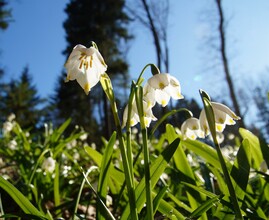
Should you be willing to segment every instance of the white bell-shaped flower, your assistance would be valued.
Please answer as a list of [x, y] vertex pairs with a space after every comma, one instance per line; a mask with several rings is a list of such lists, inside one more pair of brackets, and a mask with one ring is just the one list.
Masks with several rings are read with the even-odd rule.
[[148, 79], [148, 85], [153, 88], [155, 92], [153, 97], [151, 93], [147, 93], [151, 96], [150, 98], [145, 96], [144, 99], [149, 99], [153, 104], [156, 100], [156, 102], [162, 105], [162, 107], [165, 107], [168, 103], [171, 97], [174, 99], [182, 99], [184, 98], [181, 93], [181, 89], [179, 81], [174, 77], [169, 74], [157, 74]]
[[[151, 121], [155, 121], [158, 119], [153, 115], [152, 108], [148, 107], [147, 102], [143, 101], [143, 108], [144, 116], [144, 120], [146, 127], [149, 127], [151, 122]], [[132, 127], [136, 125], [140, 120], [137, 107], [135, 101], [132, 106], [130, 121], [130, 126]], [[123, 117], [122, 127], [125, 127], [127, 122], [128, 116], [128, 105], [127, 105], [124, 110]]]
[[199, 120], [196, 118], [193, 117], [189, 118], [185, 121], [183, 123], [181, 127], [181, 132], [183, 136], [183, 139], [187, 139], [188, 138], [194, 140], [198, 137], [200, 138], [204, 137], [204, 133], [201, 128]]
[[107, 70], [107, 65], [106, 65], [102, 56], [98, 50], [94, 47], [86, 48], [85, 46], [81, 45], [76, 45], [73, 49], [73, 50], [68, 59], [65, 65], [67, 72], [66, 83], [70, 80], [77, 80], [77, 81], [81, 87], [82, 87], [86, 94], [88, 94], [92, 87], [94, 87], [100, 80], [101, 75]]
[[[214, 114], [216, 126], [216, 131], [219, 132], [223, 132], [224, 128], [225, 130], [226, 125], [233, 125], [235, 124], [235, 120], [239, 120], [241, 118], [235, 114], [231, 109], [221, 103], [211, 102], [211, 104]], [[206, 117], [205, 110], [203, 109], [200, 114], [199, 120], [200, 120], [201, 129], [204, 131], [205, 135], [207, 135], [210, 133], [208, 123]]]

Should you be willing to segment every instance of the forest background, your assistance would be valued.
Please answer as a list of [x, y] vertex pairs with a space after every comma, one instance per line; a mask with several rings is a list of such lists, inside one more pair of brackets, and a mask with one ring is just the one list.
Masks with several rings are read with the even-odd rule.
[[[215, 100], [229, 104], [235, 110], [223, 65], [223, 54], [221, 53], [220, 16], [216, 1], [170, 1], [166, 0], [158, 1], [121, 1], [113, 7], [106, 7], [102, 17], [97, 9], [99, 3], [94, 7], [79, 8], [80, 4], [91, 5], [95, 1], [68, 1], [19, 1], [1, 1], [0, 63], [1, 67], [0, 90], [0, 124], [4, 122], [10, 113], [14, 113], [18, 122], [25, 128], [38, 131], [42, 130], [45, 122], [52, 122], [55, 126], [64, 122], [67, 118], [71, 117], [73, 126], [79, 124], [90, 134], [88, 138], [92, 142], [97, 142], [100, 136], [109, 136], [114, 127], [108, 123], [110, 117], [108, 103], [99, 95], [100, 89], [93, 92], [87, 98], [81, 90], [78, 96], [71, 95], [76, 93], [65, 86], [64, 79], [66, 74], [63, 67], [68, 55], [74, 46], [79, 43], [89, 46], [91, 40], [96, 41], [100, 46], [100, 50], [108, 62], [118, 93], [118, 101], [120, 106], [125, 106], [131, 79], [135, 79], [142, 69], [148, 63], [155, 63], [164, 72], [170, 72], [180, 80], [185, 101], [171, 104], [177, 107], [191, 106], [193, 112], [197, 112], [201, 105], [196, 99], [199, 87], [209, 92]], [[230, 74], [241, 115], [247, 128], [268, 139], [269, 133], [269, 109], [267, 99], [268, 85], [269, 30], [267, 26], [269, 3], [265, 1], [254, 2], [230, 1], [222, 1], [222, 10], [224, 17], [225, 54], [228, 61]], [[183, 122], [179, 120], [173, 123], [178, 127]], [[111, 0], [103, 4], [111, 5]], [[76, 19], [79, 14], [81, 20]], [[81, 30], [74, 31], [75, 27]], [[95, 26], [100, 23], [100, 27]], [[80, 10], [84, 11], [83, 15]]]

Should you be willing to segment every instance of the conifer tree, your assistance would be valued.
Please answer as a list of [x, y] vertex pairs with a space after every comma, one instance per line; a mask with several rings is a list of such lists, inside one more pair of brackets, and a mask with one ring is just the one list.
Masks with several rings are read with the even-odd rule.
[[44, 112], [41, 108], [40, 104], [44, 103], [45, 100], [40, 98], [37, 93], [37, 89], [32, 85], [32, 79], [29, 73], [28, 66], [23, 71], [19, 79], [17, 80], [12, 79], [9, 83], [7, 83], [2, 92], [1, 108], [0, 111], [2, 116], [2, 120], [10, 114], [13, 113], [16, 115], [16, 120], [20, 125], [21, 127], [26, 128], [37, 128], [38, 122], [40, 122], [42, 118]]
[[[127, 73], [128, 67], [123, 55], [124, 47], [125, 42], [131, 37], [128, 34], [126, 26], [129, 22], [129, 18], [124, 11], [124, 0], [105, 0], [101, 1], [89, 0], [71, 0], [67, 5], [65, 9], [68, 18], [64, 21], [64, 26], [66, 33], [67, 46], [63, 53], [67, 58], [75, 45], [82, 44], [87, 47], [91, 46], [91, 41], [94, 41], [98, 46], [100, 51], [103, 56], [108, 67], [108, 73], [113, 80], [120, 79], [124, 79]], [[109, 118], [109, 110], [108, 105], [105, 100], [100, 86], [93, 89], [87, 97], [76, 82], [69, 82], [65, 85], [64, 80], [66, 74], [64, 71], [59, 78], [55, 96], [53, 101], [57, 109], [57, 119], [62, 122], [71, 116], [73, 125], [78, 124], [82, 126], [85, 130], [89, 132], [92, 140], [102, 132], [101, 124], [106, 124], [105, 129], [108, 130], [110, 124], [103, 122], [108, 122]]]
[[5, 30], [8, 26], [8, 25], [11, 20], [11, 9], [7, 9], [7, 1], [3, 0], [0, 0], [0, 29], [1, 29]]

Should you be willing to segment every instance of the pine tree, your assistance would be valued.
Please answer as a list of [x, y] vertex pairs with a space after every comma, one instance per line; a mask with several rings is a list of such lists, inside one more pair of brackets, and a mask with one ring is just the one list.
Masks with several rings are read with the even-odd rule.
[[43, 110], [40, 110], [41, 105], [45, 100], [40, 98], [37, 93], [36, 88], [32, 84], [32, 80], [30, 76], [28, 66], [23, 71], [18, 81], [13, 79], [8, 83], [7, 83], [2, 93], [1, 107], [0, 111], [2, 112], [2, 116], [6, 117], [13, 112], [16, 116], [16, 120], [22, 128], [37, 128], [38, 122], [40, 122], [44, 114]]
[[[67, 46], [63, 53], [67, 58], [76, 44], [82, 44], [87, 47], [91, 46], [91, 41], [94, 41], [98, 46], [100, 51], [103, 56], [108, 67], [108, 73], [115, 83], [117, 79], [122, 79], [127, 75], [128, 66], [124, 58], [124, 44], [130, 37], [128, 34], [126, 26], [130, 20], [123, 10], [124, 8], [124, 0], [105, 0], [101, 1], [89, 0], [71, 0], [67, 5], [65, 9], [67, 16], [64, 26], [66, 33]], [[66, 73], [63, 72], [59, 79], [54, 99], [54, 103], [57, 109], [57, 119], [61, 122], [71, 117], [73, 125], [77, 124], [82, 125], [84, 129], [90, 133], [92, 140], [102, 132], [100, 125], [109, 121], [109, 109], [100, 86], [93, 89], [87, 97], [76, 82], [69, 82], [65, 85], [64, 80]], [[109, 130], [109, 123], [105, 123], [105, 129]], [[110, 134], [101, 133], [106, 136]]]

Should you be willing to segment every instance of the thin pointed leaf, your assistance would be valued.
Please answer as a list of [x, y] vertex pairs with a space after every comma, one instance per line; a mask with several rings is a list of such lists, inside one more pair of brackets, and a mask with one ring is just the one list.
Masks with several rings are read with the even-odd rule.
[[[153, 189], [166, 167], [168, 163], [177, 149], [180, 142], [180, 139], [175, 139], [174, 142], [169, 145], [162, 153], [152, 164], [150, 171], [151, 177], [152, 189]], [[143, 177], [139, 184], [137, 186], [135, 190], [137, 207], [138, 211], [140, 211], [143, 207], [146, 200], [145, 191], [145, 178]], [[128, 217], [130, 213], [130, 207], [128, 204], [120, 218], [124, 220], [129, 218]]]
[[[112, 167], [110, 171], [111, 175], [110, 174], [111, 181], [107, 181], [109, 182], [110, 189], [113, 189], [111, 188], [116, 187], [117, 190], [120, 190], [120, 186], [124, 183], [124, 173], [123, 173], [114, 167]], [[103, 156], [99, 152], [88, 146], [85, 146], [84, 148], [86, 152], [93, 160], [99, 168], [101, 167], [102, 159]]]
[[60, 137], [65, 130], [67, 128], [71, 121], [71, 118], [70, 118], [64, 122], [57, 130], [55, 130], [51, 136], [51, 140], [52, 142], [56, 142]]
[[158, 209], [160, 203], [166, 193], [166, 192], [169, 187], [167, 186], [163, 187], [160, 191], [156, 196], [153, 201], [153, 207], [154, 215]]
[[207, 212], [211, 207], [215, 205], [216, 202], [219, 202], [219, 198], [222, 196], [219, 195], [209, 199], [195, 210], [193, 211], [189, 217], [190, 219], [194, 218], [198, 218]]
[[250, 151], [250, 147], [248, 139], [246, 139], [242, 141], [242, 146], [240, 147], [236, 157], [236, 159], [233, 166], [231, 171], [231, 175], [236, 184], [234, 188], [235, 188], [236, 194], [239, 200], [239, 204], [242, 203], [240, 200], [243, 201], [245, 195], [249, 177], [250, 167], [250, 162], [251, 158]]
[[36, 208], [19, 190], [6, 180], [1, 176], [0, 177], [0, 187], [7, 192], [24, 212], [24, 213], [40, 217], [45, 219], [45, 216], [38, 210]]
[[[105, 203], [107, 192], [107, 183], [110, 176], [111, 161], [112, 157], [113, 149], [114, 144], [115, 144], [117, 132], [114, 132], [111, 137], [109, 141], [105, 147], [105, 150], [103, 155], [101, 164], [100, 169], [99, 179], [98, 183], [98, 187], [97, 192], [100, 197], [103, 201]], [[98, 203], [97, 208], [97, 218], [101, 220], [101, 219], [105, 219], [105, 216], [101, 214], [104, 213], [105, 213], [102, 209], [103, 206]]]

